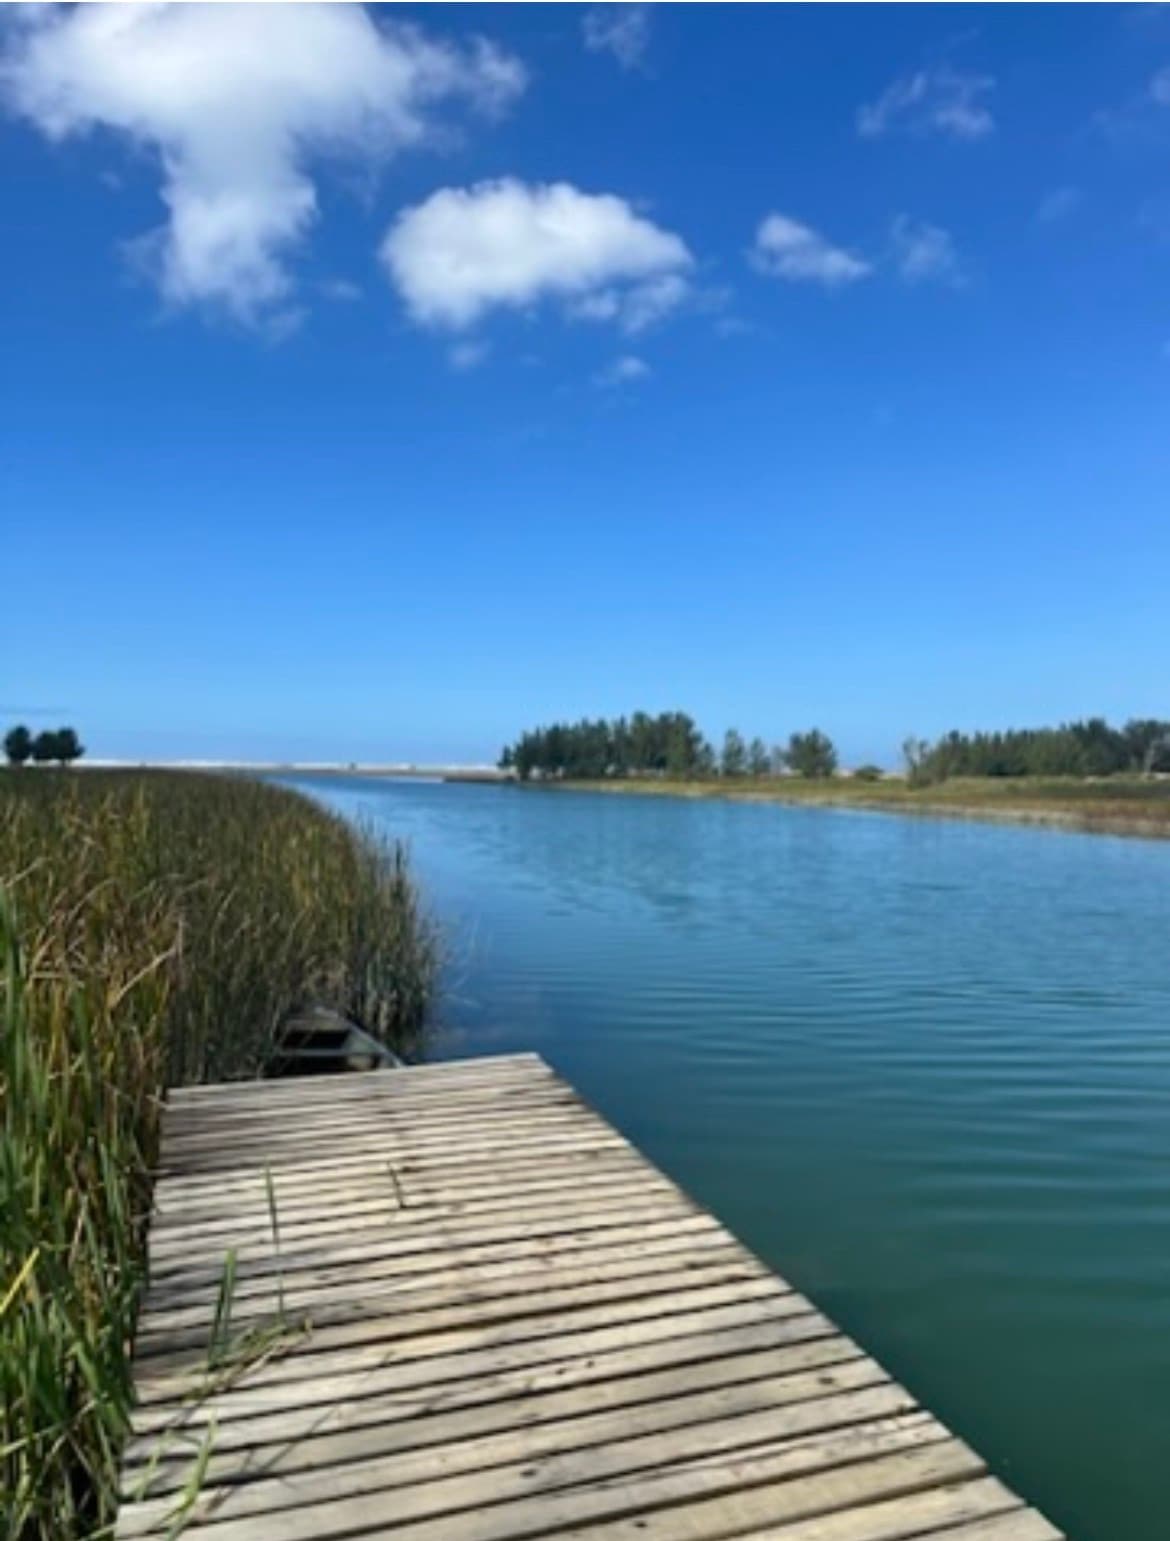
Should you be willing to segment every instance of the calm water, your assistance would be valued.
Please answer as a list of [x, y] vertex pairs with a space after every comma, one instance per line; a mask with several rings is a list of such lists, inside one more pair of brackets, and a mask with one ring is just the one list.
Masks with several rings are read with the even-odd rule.
[[491, 788], [307, 779], [300, 783], [337, 808], [405, 838], [453, 955], [434, 1053], [439, 1057], [536, 1049], [653, 1158], [870, 1349], [1078, 1541], [1167, 1541], [1170, 1511], [1170, 844], [829, 811]]

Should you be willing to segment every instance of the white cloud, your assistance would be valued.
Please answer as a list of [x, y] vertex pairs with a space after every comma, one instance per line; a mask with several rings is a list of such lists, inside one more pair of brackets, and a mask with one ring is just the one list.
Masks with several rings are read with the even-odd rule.
[[1164, 149], [1170, 132], [1170, 66], [1162, 66], [1142, 89], [1117, 106], [1099, 109], [1092, 117], [1093, 126], [1119, 147]]
[[458, 372], [468, 372], [476, 368], [485, 361], [490, 351], [490, 345], [480, 340], [467, 340], [455, 344], [448, 350], [448, 360], [452, 368]]
[[569, 184], [529, 185], [510, 178], [459, 188], [443, 188], [419, 205], [401, 212], [387, 233], [381, 248], [382, 261], [413, 318], [420, 324], [457, 329], [471, 325], [493, 307], [526, 308], [548, 298], [566, 300], [571, 313], [595, 319], [617, 319], [663, 309], [664, 290], [655, 299], [647, 285], [690, 268], [693, 259], [681, 238], [635, 213], [627, 202], [613, 195], [584, 193]]
[[842, 248], [834, 246], [812, 228], [786, 215], [771, 213], [760, 223], [748, 260], [762, 273], [790, 281], [819, 283], [827, 287], [846, 285], [865, 277], [871, 270], [868, 263]]
[[1038, 224], [1049, 224], [1056, 223], [1068, 217], [1081, 205], [1084, 196], [1080, 188], [1072, 186], [1062, 186], [1051, 191], [1042, 198], [1036, 210], [1035, 219]]
[[907, 283], [935, 282], [959, 288], [966, 280], [951, 235], [944, 229], [924, 221], [915, 221], [905, 214], [896, 217], [890, 227], [890, 242], [892, 259], [899, 275]]
[[638, 65], [646, 52], [650, 38], [650, 7], [645, 4], [608, 3], [592, 6], [585, 14], [582, 23], [582, 32], [586, 48], [594, 52], [609, 51], [624, 69], [631, 69]]
[[137, 251], [169, 302], [218, 304], [243, 321], [264, 321], [294, 290], [288, 261], [317, 217], [317, 195], [308, 165], [324, 155], [378, 165], [403, 148], [425, 144], [435, 135], [432, 113], [443, 102], [458, 101], [485, 112], [499, 110], [524, 87], [524, 71], [517, 61], [480, 39], [463, 48], [430, 39], [414, 26], [374, 20], [361, 5], [181, 5], [117, 3], [40, 10], [9, 29], [0, 63], [0, 96], [53, 140], [101, 129], [113, 130], [158, 159], [167, 218], [162, 228], [137, 242]]
[[648, 364], [640, 357], [633, 355], [622, 355], [596, 374], [594, 378], [595, 383], [603, 387], [612, 388], [642, 380], [649, 377], [652, 372]]
[[623, 293], [610, 288], [587, 293], [567, 306], [568, 313], [574, 319], [602, 322], [614, 322], [628, 335], [637, 335], [661, 323], [682, 306], [700, 301], [701, 296], [688, 277], [680, 273], [669, 272], [629, 287]]
[[569, 315], [574, 319], [601, 322], [613, 322], [620, 318], [622, 311], [622, 296], [612, 289], [603, 289], [587, 293], [569, 303], [566, 308]]
[[890, 132], [939, 133], [969, 142], [983, 138], [994, 132], [995, 122], [986, 100], [995, 88], [993, 77], [955, 71], [946, 65], [922, 70], [893, 82], [875, 102], [861, 106], [857, 115], [858, 132], [864, 137], [879, 137]]
[[627, 294], [622, 309], [621, 328], [630, 335], [636, 335], [657, 325], [691, 298], [692, 288], [690, 281], [680, 273], [666, 273], [633, 287]]

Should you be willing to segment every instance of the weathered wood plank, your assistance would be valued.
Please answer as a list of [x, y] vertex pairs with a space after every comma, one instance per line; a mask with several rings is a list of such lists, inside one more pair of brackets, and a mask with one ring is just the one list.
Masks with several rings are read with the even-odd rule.
[[[786, 1541], [1060, 1541], [1055, 1530], [1023, 1505], [877, 1365], [630, 1147], [533, 1055], [425, 1067], [175, 1091], [165, 1112], [147, 1290], [136, 1342], [137, 1406], [124, 1463], [123, 1541], [166, 1536], [177, 1520], [206, 1541], [300, 1541], [387, 1536], [399, 1541], [510, 1541], [556, 1535], [586, 1541], [707, 1541], [748, 1535]], [[275, 1331], [210, 1371], [206, 1343], [227, 1253], [234, 1255], [233, 1331]], [[202, 1490], [189, 1508], [192, 1463], [199, 1463]]]
[[[540, 1178], [561, 1184], [594, 1173], [645, 1171], [645, 1166], [632, 1160], [629, 1148], [617, 1141], [585, 1149], [540, 1153], [539, 1147], [499, 1158], [488, 1166], [477, 1160], [467, 1161], [455, 1154], [427, 1162], [412, 1160], [392, 1165], [383, 1159], [365, 1158], [341, 1174], [344, 1180], [335, 1184], [320, 1164], [306, 1163], [303, 1171], [287, 1166], [272, 1176], [282, 1215], [300, 1208], [319, 1209], [327, 1192], [337, 1192], [340, 1205], [365, 1195], [392, 1193], [397, 1203], [400, 1192], [409, 1206], [414, 1200], [454, 1198], [468, 1191], [524, 1194]], [[164, 1239], [170, 1229], [210, 1220], [220, 1225], [268, 1219], [267, 1178], [263, 1171], [250, 1173], [245, 1181], [209, 1186], [199, 1195], [185, 1195], [173, 1179], [160, 1182], [156, 1190], [152, 1236], [155, 1223]]]
[[[410, 1209], [390, 1210], [379, 1224], [352, 1225], [343, 1244], [332, 1236], [323, 1243], [290, 1241], [280, 1226], [264, 1255], [236, 1253], [236, 1299], [271, 1290], [271, 1280], [279, 1275], [289, 1286], [367, 1265], [381, 1258], [419, 1252], [451, 1252], [487, 1247], [506, 1242], [557, 1235], [573, 1235], [641, 1222], [669, 1222], [678, 1208], [668, 1193], [654, 1190], [621, 1196], [583, 1193], [529, 1209], [462, 1215], [439, 1205], [420, 1212]], [[228, 1246], [218, 1253], [209, 1248], [204, 1261], [151, 1270], [151, 1304], [174, 1301], [218, 1287]], [[699, 1214], [688, 1207], [682, 1213]]]
[[[478, 1450], [496, 1434], [522, 1434], [531, 1448], [580, 1448], [590, 1443], [595, 1433], [606, 1428], [669, 1427], [739, 1410], [764, 1410], [889, 1383], [881, 1369], [839, 1337], [786, 1349], [743, 1354], [593, 1383], [585, 1401], [574, 1388], [533, 1391], [496, 1401], [476, 1400], [435, 1411], [420, 1396], [411, 1415], [397, 1402], [392, 1416], [347, 1425], [338, 1432], [325, 1432], [232, 1449], [215, 1448], [204, 1479], [208, 1487], [343, 1464], [360, 1459], [423, 1450], [458, 1461], [458, 1451], [469, 1444]], [[182, 1487], [191, 1459], [190, 1446], [163, 1453], [149, 1473], [142, 1464], [128, 1463], [127, 1470], [144, 1483], [140, 1497]]]
[[[748, 1541], [910, 1541], [910, 1537], [943, 1541], [1061, 1541], [1056, 1532], [1042, 1520], [1040, 1530], [1016, 1530], [1019, 1515], [1030, 1514], [994, 1478], [976, 1478], [838, 1509], [743, 1530], [740, 1525], [739, 1505], [716, 1498], [593, 1525], [572, 1526], [558, 1533], [559, 1541], [685, 1541], [720, 1541], [733, 1536]], [[752, 1496], [753, 1506], [768, 1499], [766, 1494]]]
[[[717, 1228], [703, 1233], [683, 1227], [658, 1237], [639, 1240], [635, 1251], [625, 1238], [588, 1247], [545, 1245], [501, 1261], [497, 1252], [486, 1253], [487, 1261], [454, 1261], [449, 1257], [409, 1259], [387, 1277], [370, 1280], [351, 1290], [336, 1289], [315, 1297], [307, 1314], [313, 1329], [366, 1319], [373, 1312], [413, 1308], [424, 1293], [464, 1289], [469, 1297], [495, 1298], [583, 1277], [594, 1279], [615, 1277], [655, 1266], [699, 1266], [706, 1257], [727, 1258], [730, 1239]], [[212, 1310], [207, 1306], [188, 1311], [176, 1322], [159, 1313], [142, 1317], [134, 1343], [137, 1354], [206, 1345]], [[254, 1312], [238, 1313], [234, 1319], [238, 1325], [271, 1316], [272, 1302], [260, 1302]]]
[[[528, 1184], [513, 1192], [480, 1184], [464, 1190], [415, 1183], [411, 1195], [382, 1178], [367, 1199], [343, 1198], [332, 1204], [318, 1195], [295, 1206], [278, 1201], [278, 1220], [281, 1242], [350, 1234], [355, 1225], [384, 1222], [388, 1216], [415, 1215], [449, 1216], [509, 1214], [574, 1197], [612, 1194], [618, 1199], [647, 1193], [668, 1194], [671, 1188], [645, 1170], [629, 1164], [609, 1168], [592, 1167], [571, 1178]], [[231, 1220], [181, 1221], [151, 1231], [150, 1253], [152, 1277], [158, 1277], [172, 1261], [186, 1267], [206, 1250], [255, 1245], [268, 1246], [272, 1241], [271, 1215], [267, 1212], [241, 1215]]]
[[[699, 1215], [630, 1225], [611, 1224], [567, 1234], [551, 1233], [520, 1240], [440, 1252], [404, 1248], [357, 1268], [333, 1275], [322, 1269], [310, 1281], [287, 1281], [282, 1289], [272, 1280], [261, 1291], [244, 1286], [232, 1309], [233, 1321], [270, 1317], [280, 1306], [288, 1313], [306, 1313], [315, 1319], [317, 1310], [336, 1310], [341, 1292], [361, 1300], [367, 1288], [401, 1279], [410, 1273], [433, 1273], [448, 1278], [456, 1271], [464, 1271], [470, 1280], [477, 1265], [486, 1270], [523, 1264], [564, 1262], [576, 1257], [585, 1270], [592, 1255], [619, 1249], [627, 1256], [637, 1256], [656, 1243], [688, 1237], [699, 1245], [721, 1246], [726, 1238], [718, 1227]], [[206, 1326], [216, 1302], [217, 1289], [207, 1288], [173, 1297], [167, 1292], [147, 1294], [145, 1329], [152, 1331]]]
[[348, 1535], [393, 1535], [403, 1541], [505, 1541], [559, 1531], [574, 1524], [624, 1516], [717, 1494], [736, 1511], [739, 1524], [800, 1518], [871, 1497], [886, 1497], [976, 1477], [983, 1469], [977, 1458], [957, 1441], [941, 1439], [931, 1420], [912, 1414], [768, 1445], [738, 1446], [651, 1468], [632, 1466], [621, 1446], [608, 1448], [608, 1459], [593, 1451], [529, 1462], [516, 1469], [434, 1480], [411, 1488], [309, 1504], [234, 1521], [212, 1519], [199, 1528], [209, 1541], [255, 1541], [259, 1537], [293, 1541]]
[[792, 1294], [693, 1311], [528, 1342], [413, 1358], [406, 1352], [385, 1355], [373, 1366], [316, 1377], [311, 1386], [255, 1383], [245, 1374], [221, 1391], [175, 1410], [169, 1405], [137, 1407], [132, 1418], [135, 1432], [157, 1431], [178, 1424], [189, 1426], [214, 1420], [222, 1427], [226, 1420], [297, 1407], [310, 1395], [315, 1406], [418, 1385], [465, 1381], [508, 1368], [537, 1368], [548, 1363], [590, 1357], [607, 1349], [628, 1347], [642, 1350], [666, 1338], [707, 1337], [725, 1328], [750, 1327], [759, 1329], [761, 1345], [776, 1346], [835, 1331], [824, 1317], [812, 1311], [799, 1296]]
[[[428, 1386], [319, 1408], [305, 1404], [293, 1411], [237, 1422], [216, 1430], [207, 1481], [233, 1481], [239, 1472], [263, 1474], [270, 1462], [312, 1460], [313, 1452], [369, 1441], [367, 1453], [415, 1449], [558, 1420], [574, 1420], [587, 1413], [666, 1401], [704, 1389], [720, 1389], [767, 1378], [778, 1405], [808, 1397], [810, 1378], [826, 1393], [856, 1384], [847, 1378], [864, 1364], [877, 1372], [875, 1380], [888, 1379], [840, 1334], [769, 1349], [756, 1346], [756, 1334], [741, 1329], [723, 1335], [720, 1354], [695, 1357], [695, 1339], [677, 1339], [634, 1351], [620, 1351], [531, 1370], [523, 1368], [444, 1388], [437, 1398]], [[180, 1429], [132, 1438], [124, 1451], [128, 1485], [159, 1480], [164, 1491], [184, 1484], [205, 1431]]]
[[[471, 1325], [441, 1327], [433, 1331], [398, 1331], [384, 1319], [364, 1324], [362, 1333], [351, 1331], [346, 1342], [314, 1332], [293, 1344], [287, 1354], [269, 1360], [248, 1372], [248, 1386], [273, 1385], [338, 1373], [351, 1373], [439, 1353], [458, 1353], [472, 1348], [495, 1347], [553, 1338], [559, 1347], [570, 1346], [578, 1334], [591, 1329], [680, 1316], [689, 1321], [696, 1311], [752, 1301], [784, 1301], [785, 1310], [797, 1315], [812, 1309], [798, 1296], [767, 1275], [725, 1283], [705, 1284], [700, 1280], [675, 1285], [669, 1292], [605, 1300], [602, 1304], [570, 1312], [558, 1311], [535, 1316], [514, 1315], [498, 1320], [476, 1319]], [[156, 1361], [146, 1361], [135, 1383], [139, 1404], [186, 1399], [208, 1379], [204, 1366], [173, 1371], [160, 1370]]]
[[[245, 1486], [206, 1488], [189, 1516], [189, 1523], [218, 1522], [280, 1510], [370, 1497], [394, 1489], [396, 1512], [406, 1513], [411, 1502], [438, 1503], [440, 1508], [458, 1508], [457, 1489], [435, 1491], [439, 1480], [478, 1474], [476, 1502], [498, 1502], [533, 1492], [532, 1464], [541, 1462], [540, 1487], [552, 1490], [577, 1483], [587, 1464], [589, 1479], [665, 1466], [827, 1430], [841, 1429], [915, 1411], [914, 1401], [901, 1387], [888, 1383], [778, 1408], [758, 1382], [735, 1392], [681, 1400], [664, 1413], [663, 1403], [652, 1403], [632, 1413], [590, 1415], [539, 1430], [513, 1430], [447, 1447], [433, 1446], [412, 1458], [398, 1454], [348, 1459], [328, 1467], [258, 1480]], [[165, 1519], [173, 1503], [164, 1499], [140, 1504], [123, 1522], [124, 1534], [144, 1535]]]

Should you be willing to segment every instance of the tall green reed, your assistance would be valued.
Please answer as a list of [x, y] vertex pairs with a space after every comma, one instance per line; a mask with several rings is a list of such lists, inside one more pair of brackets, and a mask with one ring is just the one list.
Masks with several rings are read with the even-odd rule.
[[437, 965], [436, 937], [420, 910], [401, 849], [382, 850], [316, 805], [276, 785], [199, 774], [23, 771], [0, 776], [0, 1190], [0, 1533], [10, 1541], [70, 1541], [108, 1527], [116, 1505], [118, 1453], [131, 1401], [130, 1356], [162, 1095], [169, 1084], [256, 1074], [285, 1013], [313, 999], [336, 1007], [402, 1049], [420, 1032]]

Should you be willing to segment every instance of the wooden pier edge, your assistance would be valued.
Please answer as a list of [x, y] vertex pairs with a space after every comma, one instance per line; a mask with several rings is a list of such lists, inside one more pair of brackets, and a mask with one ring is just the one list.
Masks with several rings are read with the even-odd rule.
[[738, 1536], [793, 1541], [1059, 1541], [1059, 1531], [987, 1471], [986, 1464], [828, 1320], [649, 1163], [534, 1054], [390, 1070], [178, 1089], [167, 1100], [150, 1238], [150, 1275], [135, 1346], [136, 1409], [124, 1457], [118, 1541], [189, 1534], [201, 1541], [303, 1541], [392, 1536], [397, 1541], [506, 1541], [553, 1536], [583, 1541], [710, 1541]]

